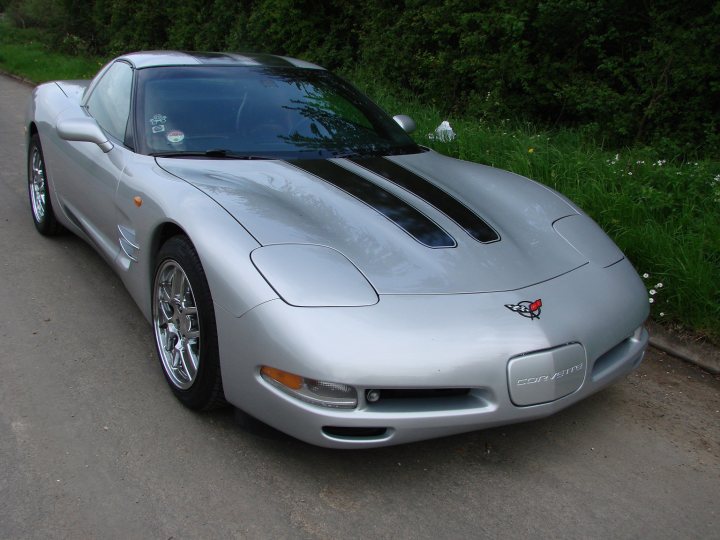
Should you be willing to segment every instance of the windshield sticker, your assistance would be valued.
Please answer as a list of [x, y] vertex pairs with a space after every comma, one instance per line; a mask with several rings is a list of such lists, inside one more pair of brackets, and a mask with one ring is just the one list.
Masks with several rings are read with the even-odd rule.
[[160, 133], [165, 131], [165, 126], [161, 124], [160, 125], [156, 125], [152, 126], [152, 133]]
[[168, 132], [166, 137], [168, 142], [173, 144], [182, 142], [184, 140], [185, 136], [183, 132], [178, 130], [173, 130]]
[[150, 124], [153, 126], [161, 125], [166, 123], [167, 119], [166, 115], [156, 114], [150, 119]]

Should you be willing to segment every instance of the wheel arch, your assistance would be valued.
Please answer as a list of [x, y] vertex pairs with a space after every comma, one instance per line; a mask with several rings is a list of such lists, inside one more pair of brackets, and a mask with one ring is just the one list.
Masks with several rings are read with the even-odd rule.
[[194, 243], [186, 231], [176, 223], [171, 221], [166, 221], [157, 225], [151, 237], [148, 263], [150, 279], [147, 285], [148, 298], [151, 298], [155, 268], [157, 264], [157, 255], [164, 244], [172, 237], [180, 235], [187, 237], [194, 247]]
[[189, 236], [185, 230], [176, 223], [171, 221], [167, 221], [157, 225], [157, 226], [152, 237], [150, 251], [153, 260], [153, 262], [163, 244], [172, 237], [178, 235], [182, 235], [189, 238]]
[[164, 216], [153, 225], [144, 242], [148, 247], [144, 261], [146, 265], [141, 274], [147, 278], [144, 283], [135, 282], [142, 299], [138, 303], [144, 307], [143, 311], [149, 314], [151, 310], [153, 280], [158, 261], [158, 254], [163, 244], [173, 236], [180, 235], [187, 237], [200, 259], [214, 302], [234, 317], [238, 317], [259, 304], [278, 297], [249, 259], [251, 251], [259, 246], [256, 240], [226, 211], [217, 207], [215, 202], [205, 196], [182, 205], [183, 213], [177, 213], [177, 209], [158, 209]]

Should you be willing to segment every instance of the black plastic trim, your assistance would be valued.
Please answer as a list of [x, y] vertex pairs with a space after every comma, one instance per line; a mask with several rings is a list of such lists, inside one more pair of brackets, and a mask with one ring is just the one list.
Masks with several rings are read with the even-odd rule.
[[334, 438], [351, 439], [371, 439], [383, 437], [387, 434], [389, 428], [383, 427], [356, 427], [334, 426], [323, 426], [322, 431], [327, 435]]

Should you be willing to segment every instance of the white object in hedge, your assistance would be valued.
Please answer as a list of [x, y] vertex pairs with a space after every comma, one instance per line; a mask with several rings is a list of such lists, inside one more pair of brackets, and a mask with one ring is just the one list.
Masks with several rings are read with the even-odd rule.
[[443, 142], [449, 142], [454, 140], [457, 136], [450, 124], [448, 120], [443, 120], [433, 133], [428, 134], [428, 138], [431, 140], [437, 140]]

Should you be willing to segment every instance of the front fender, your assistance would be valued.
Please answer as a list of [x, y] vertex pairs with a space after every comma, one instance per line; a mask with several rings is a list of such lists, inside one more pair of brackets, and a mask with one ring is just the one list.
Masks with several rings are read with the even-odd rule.
[[[137, 155], [127, 165], [116, 194], [119, 221], [118, 242], [123, 237], [138, 249], [122, 250], [115, 261], [115, 266], [125, 285], [147, 319], [151, 318], [151, 291], [156, 255], [168, 226], [181, 231], [190, 238], [201, 260], [215, 304], [237, 317], [261, 303], [274, 299], [277, 295], [256, 270], [250, 259], [250, 252], [261, 245], [235, 219], [213, 200], [193, 186], [161, 169], [152, 157]], [[139, 196], [141, 204], [137, 204]]]

